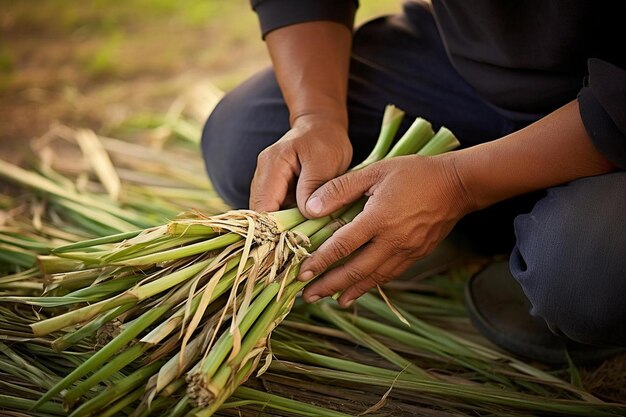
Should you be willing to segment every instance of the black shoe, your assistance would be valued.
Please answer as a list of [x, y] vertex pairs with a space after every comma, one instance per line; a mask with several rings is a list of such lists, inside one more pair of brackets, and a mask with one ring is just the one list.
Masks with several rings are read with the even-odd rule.
[[559, 336], [551, 331], [543, 319], [529, 315], [531, 305], [518, 282], [514, 279], [509, 269], [508, 262], [499, 262], [491, 264], [468, 281], [465, 290], [465, 300], [472, 323], [486, 338], [498, 346], [514, 354], [527, 359], [555, 365], [567, 364], [566, 351], [575, 364], [582, 365], [596, 364], [624, 351], [626, 349], [599, 347], [581, 344]]

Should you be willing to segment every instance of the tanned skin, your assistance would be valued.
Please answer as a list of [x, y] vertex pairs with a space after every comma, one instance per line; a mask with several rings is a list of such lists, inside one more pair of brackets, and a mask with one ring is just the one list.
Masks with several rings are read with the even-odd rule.
[[396, 278], [418, 259], [428, 255], [445, 237], [456, 223], [467, 214], [511, 197], [611, 171], [613, 167], [594, 147], [582, 123], [577, 101], [573, 101], [527, 127], [495, 141], [433, 157], [405, 156], [379, 162], [356, 172], [345, 173], [351, 160], [352, 150], [347, 131], [346, 97], [351, 34], [345, 26], [332, 22], [308, 22], [280, 28], [269, 33], [266, 39], [278, 81], [290, 112], [291, 130], [276, 143], [260, 154], [251, 190], [250, 208], [261, 211], [274, 211], [295, 201], [303, 214], [310, 218], [325, 216], [365, 195], [370, 196], [363, 212], [338, 231], [302, 264], [299, 280], [309, 280], [325, 271], [334, 263], [361, 249], [346, 262], [324, 273], [304, 289], [304, 299], [310, 303], [341, 291], [338, 303], [345, 307], [372, 288]]

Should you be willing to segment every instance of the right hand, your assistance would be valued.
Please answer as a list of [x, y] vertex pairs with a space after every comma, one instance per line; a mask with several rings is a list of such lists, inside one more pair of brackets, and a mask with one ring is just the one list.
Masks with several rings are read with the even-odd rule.
[[282, 138], [259, 154], [256, 169], [251, 186], [250, 209], [258, 211], [276, 211], [293, 202], [294, 196], [301, 213], [309, 218], [313, 217], [306, 209], [306, 203], [311, 194], [323, 184], [346, 172], [352, 159], [352, 147], [344, 124], [321, 116], [306, 115], [295, 119], [290, 130]]

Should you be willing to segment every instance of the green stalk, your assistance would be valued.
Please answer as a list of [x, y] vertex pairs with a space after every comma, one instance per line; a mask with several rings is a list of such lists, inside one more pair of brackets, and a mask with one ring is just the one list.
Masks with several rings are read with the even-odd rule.
[[[33, 400], [23, 398], [19, 398], [4, 394], [0, 394], [0, 409], [9, 410], [27, 411], [31, 410], [35, 401]], [[64, 416], [66, 415], [60, 403], [49, 403], [39, 409], [39, 412], [57, 416]]]
[[50, 275], [52, 274], [70, 271], [75, 271], [83, 268], [83, 263], [79, 261], [72, 259], [66, 259], [56, 256], [51, 256], [43, 255], [37, 257], [37, 261], [40, 269], [45, 275]]
[[328, 417], [349, 417], [348, 414], [302, 402], [242, 386], [235, 391], [234, 395], [240, 398], [256, 403], [264, 408], [267, 407], [301, 416], [317, 417], [321, 416]]
[[129, 303], [110, 310], [89, 322], [89, 323], [84, 324], [78, 329], [72, 332], [69, 332], [58, 338], [52, 343], [52, 348], [59, 353], [76, 344], [85, 338], [94, 334], [106, 323], [118, 317], [135, 306], [135, 303]]
[[145, 278], [145, 276], [139, 275], [130, 275], [112, 279], [92, 286], [82, 288], [69, 293], [63, 296], [69, 298], [76, 298], [92, 302], [98, 301], [107, 296], [125, 291], [140, 281]]
[[89, 320], [102, 313], [122, 305], [139, 302], [169, 289], [191, 278], [199, 273], [209, 265], [210, 260], [201, 261], [144, 285], [134, 288], [130, 291], [122, 294], [73, 311], [31, 324], [32, 329], [34, 334], [38, 336], [45, 335], [68, 326]]
[[168, 225], [168, 235], [176, 237], [187, 237], [191, 236], [202, 237], [206, 239], [210, 238], [215, 237], [216, 233], [213, 228], [205, 225], [199, 224], [187, 224], [178, 222], [175, 220]]
[[115, 417], [123, 415], [119, 413], [125, 408], [132, 405], [136, 401], [140, 399], [144, 394], [144, 387], [139, 387], [141, 388], [136, 389], [131, 393], [123, 397], [118, 401], [111, 405], [101, 411], [98, 411], [98, 417]]
[[[207, 356], [203, 361], [200, 370], [203, 376], [208, 379], [212, 378], [233, 348], [233, 336], [230, 331], [225, 331], [212, 348]], [[257, 319], [266, 308], [275, 298], [280, 288], [280, 283], [275, 282], [268, 285], [256, 298], [245, 316], [242, 320], [238, 328], [242, 338], [245, 336], [250, 329]]]
[[414, 122], [394, 146], [387, 154], [384, 159], [387, 159], [404, 155], [410, 155], [414, 154], [419, 150], [433, 137], [434, 133], [430, 123], [424, 119], [420, 118], [416, 118]]
[[297, 208], [293, 208], [270, 213], [273, 219], [277, 224], [280, 231], [284, 231], [289, 230], [307, 220], [300, 212]]
[[23, 268], [30, 268], [34, 266], [36, 262], [37, 258], [35, 252], [30, 252], [21, 248], [15, 247], [10, 246], [12, 245], [0, 244], [0, 261], [14, 265]]
[[[272, 343], [273, 352], [282, 359], [288, 359], [309, 364], [342, 371], [385, 378], [396, 378], [400, 374], [396, 371], [364, 364], [357, 362], [320, 354], [308, 351], [296, 345], [291, 345], [278, 341], [273, 340]], [[404, 376], [401, 373], [400, 376], [410, 381], [413, 377], [408, 375]]]
[[207, 407], [203, 409], [194, 409], [186, 416], [205, 417], [209, 417], [213, 415], [225, 401], [242, 383], [246, 381], [249, 376], [253, 371], [253, 365], [254, 361], [249, 360], [238, 370], [233, 379], [232, 383], [220, 392], [220, 396]]
[[125, 367], [129, 363], [135, 360], [148, 350], [150, 345], [142, 343], [137, 343], [123, 351], [111, 360], [107, 362], [106, 366], [101, 367], [88, 378], [66, 393], [64, 399], [64, 403], [70, 408], [90, 389], [113, 375]]
[[405, 113], [393, 105], [386, 105], [384, 113], [380, 133], [374, 148], [368, 157], [358, 165], [351, 169], [354, 170], [358, 170], [372, 163], [383, 159], [388, 152], [391, 145], [404, 117]]
[[88, 359], [46, 392], [35, 404], [34, 409], [37, 409], [63, 390], [79, 379], [98, 368], [107, 360], [126, 345], [157, 320], [171, 309], [171, 305], [166, 303], [144, 313], [139, 319], [138, 319], [129, 324], [121, 333], [105, 346], [95, 353]]
[[171, 236], [164, 236], [148, 242], [144, 242], [140, 244], [135, 244], [122, 249], [115, 249], [103, 256], [99, 257], [100, 263], [107, 264], [115, 264], [127, 260], [131, 260], [138, 257], [144, 256], [187, 245], [197, 242], [200, 238], [195, 236], [187, 237], [172, 238]]
[[76, 203], [70, 200], [60, 199], [56, 203], [67, 209], [91, 221], [99, 224], [106, 228], [116, 232], [122, 232], [133, 231], [139, 227], [143, 226], [146, 227], [150, 225], [142, 221], [140, 224], [131, 223], [105, 211], [96, 212], [91, 208], [80, 203]]
[[101, 278], [105, 275], [109, 276], [119, 268], [113, 267], [107, 267], [103, 268], [94, 268], [75, 271], [57, 273], [46, 277], [49, 281], [46, 293], [49, 293], [58, 288], [69, 291], [74, 291], [92, 285], [96, 280]]
[[118, 261], [120, 265], [137, 266], [150, 265], [179, 259], [224, 248], [243, 239], [243, 237], [233, 233], [228, 233], [209, 240], [203, 241], [193, 244], [157, 253], [142, 256], [122, 261]]
[[400, 356], [382, 343], [358, 328], [347, 319], [344, 314], [338, 312], [326, 303], [322, 303], [313, 306], [312, 313], [316, 316], [332, 323], [347, 333], [358, 341], [403, 370], [421, 379], [433, 380], [432, 376], [427, 372], [421, 369], [411, 362]]
[[133, 413], [132, 417], [147, 417], [150, 415], [156, 415], [161, 416], [164, 414], [158, 413], [162, 410], [165, 410], [171, 406], [172, 400], [168, 398], [159, 397], [154, 400], [151, 404], [149, 408], [144, 409], [143, 411], [135, 416]]
[[419, 155], [428, 156], [432, 156], [444, 153], [452, 150], [460, 146], [460, 143], [453, 133], [448, 129], [442, 126], [438, 131], [417, 153]]
[[197, 262], [187, 267], [143, 285], [134, 288], [128, 292], [141, 301], [163, 292], [173, 287], [194, 277], [199, 274], [211, 264], [212, 259]]
[[79, 249], [85, 249], [107, 244], [112, 243], [117, 243], [129, 239], [133, 238], [140, 234], [143, 230], [136, 230], [138, 231], [125, 232], [98, 238], [86, 240], [79, 242], [61, 246], [51, 250], [52, 253], [57, 253], [70, 252], [75, 251]]
[[365, 294], [356, 300], [356, 305], [365, 309], [393, 323], [399, 323], [407, 331], [431, 340], [452, 355], [465, 356], [486, 362], [495, 361], [503, 361], [508, 364], [514, 369], [535, 378], [540, 381], [569, 391], [584, 399], [591, 401], [598, 401], [587, 393], [548, 373], [500, 352], [491, 349], [455, 335], [444, 330], [428, 324], [406, 311], [396, 306], [401, 315], [409, 322], [410, 326], [404, 326], [393, 312], [389, 310], [384, 302], [371, 294]]
[[332, 370], [300, 364], [290, 364], [275, 360], [269, 368], [280, 373], [285, 372], [318, 378], [330, 381], [344, 381], [354, 384], [370, 385], [385, 388], [393, 387], [400, 390], [405, 390], [434, 395], [444, 398], [457, 398], [468, 404], [458, 403], [470, 410], [474, 408], [474, 404], [489, 404], [541, 413], [554, 413], [564, 415], [592, 417], [615, 417], [626, 409], [622, 406], [614, 404], [603, 404], [593, 405], [585, 402], [573, 400], [560, 400], [552, 398], [544, 399], [520, 393], [511, 393], [495, 388], [486, 388], [482, 386], [469, 386], [439, 382], [434, 380], [408, 379], [404, 374], [385, 377], [342, 371]]
[[148, 378], [154, 374], [165, 362], [159, 361], [141, 368], [121, 380], [117, 381], [103, 391], [95, 397], [85, 402], [70, 414], [70, 417], [79, 417], [88, 416], [112, 403], [116, 399], [120, 396], [136, 388], [140, 385]]
[[[360, 213], [365, 203], [364, 198], [344, 212], [335, 224], [329, 223], [310, 237], [311, 245], [308, 249], [312, 251], [315, 250], [326, 240], [342, 225], [350, 221]], [[225, 333], [214, 346], [201, 369], [202, 374], [208, 379], [212, 377], [215, 373], [232, 348], [232, 335], [229, 333]], [[253, 305], [257, 305], [254, 311], [250, 310], [244, 319], [246, 325], [242, 322], [240, 326], [240, 331], [243, 337], [259, 315], [264, 307], [275, 297], [278, 292], [279, 287], [278, 283], [272, 283], [256, 298], [261, 300], [258, 305], [256, 300]], [[299, 269], [295, 268], [290, 271], [290, 276], [286, 278], [288, 286], [297, 275]], [[296, 295], [305, 284], [293, 288], [291, 294]], [[282, 297], [290, 297], [287, 293]], [[243, 345], [241, 351], [245, 352]]]
[[464, 352], [455, 351], [453, 352], [447, 352], [443, 346], [432, 341], [400, 329], [372, 320], [357, 316], [353, 316], [351, 320], [358, 327], [369, 334], [375, 333], [389, 338], [407, 346], [426, 350], [439, 356], [441, 360], [451, 363], [456, 363], [468, 369], [471, 369], [479, 373], [488, 379], [493, 380], [501, 384], [510, 385], [510, 381], [494, 372], [491, 365], [486, 364], [480, 367], [480, 364], [475, 363], [478, 359], [468, 349]]
[[188, 396], [183, 396], [176, 404], [171, 410], [169, 410], [167, 414], [162, 417], [181, 417], [185, 415], [191, 406]]
[[26, 375], [30, 375], [31, 378], [40, 381], [40, 385], [43, 387], [48, 387], [53, 385], [55, 381], [55, 378], [51, 377], [49, 371], [41, 365], [37, 368], [38, 363], [32, 364], [29, 361], [22, 357], [4, 343], [0, 342], [0, 352], [12, 360], [13, 363], [18, 366], [18, 369]]
[[[247, 363], [253, 362], [251, 358], [246, 359], [251, 350], [256, 346], [259, 341], [267, 338], [274, 326], [275, 321], [283, 314], [285, 309], [292, 301], [304, 285], [289, 285], [285, 290], [283, 297], [279, 300], [267, 306], [267, 307], [254, 323], [254, 325], [243, 339], [239, 353], [233, 358], [227, 362], [222, 363], [213, 378], [208, 378], [209, 382], [209, 389], [215, 396], [215, 398], [221, 397], [232, 374], [243, 365], [245, 358]], [[298, 282], [294, 284], [304, 284]]]
[[66, 327], [86, 321], [95, 317], [99, 314], [107, 311], [119, 306], [137, 302], [137, 298], [127, 293], [108, 299], [56, 316], [51, 317], [47, 319], [33, 323], [30, 326], [33, 332], [36, 336], [43, 336]]

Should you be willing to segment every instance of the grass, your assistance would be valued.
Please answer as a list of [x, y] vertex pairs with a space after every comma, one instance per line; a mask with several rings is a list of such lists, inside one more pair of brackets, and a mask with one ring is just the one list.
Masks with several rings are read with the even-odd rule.
[[[182, 154], [199, 162], [193, 139], [203, 117], [211, 107], [206, 102], [194, 111], [187, 96], [183, 117], [163, 115], [180, 94], [208, 77], [226, 91], [268, 62], [255, 19], [246, 0], [191, 1], [153, 0], [98, 0], [86, 2], [53, 0], [36, 4], [14, 0], [5, 2], [0, 13], [0, 28], [3, 45], [0, 49], [0, 88], [7, 92], [0, 97], [0, 110], [7, 116], [0, 121], [0, 151], [47, 131], [51, 119], [89, 127], [107, 135], [121, 134], [142, 146], [139, 152], [156, 161], [162, 146], [168, 149], [173, 142]], [[466, 349], [487, 359], [493, 354], [467, 322], [458, 289], [476, 265], [462, 266], [431, 273], [426, 281], [405, 281], [388, 293], [413, 326], [406, 328], [384, 306], [380, 309], [367, 298], [356, 304], [359, 310], [339, 311], [327, 306], [298, 306], [273, 336], [276, 359], [266, 373], [233, 394], [218, 415], [294, 415], [321, 415], [320, 405], [352, 416], [368, 411], [372, 414], [448, 416], [453, 408], [461, 415], [527, 415], [533, 410], [493, 404], [489, 407], [454, 397], [436, 397], [407, 377], [419, 373], [404, 361], [409, 361], [422, 369], [443, 371], [445, 377], [458, 375], [475, 383], [566, 400], [577, 398], [573, 387], [554, 385], [553, 377], [571, 380], [613, 402], [624, 402], [623, 363], [607, 363], [598, 368], [574, 372], [575, 368], [545, 371], [502, 357], [493, 368], [484, 369], [481, 361], [458, 354]], [[0, 297], [9, 294], [33, 295], [44, 287], [35, 269], [29, 269], [37, 253], [45, 253], [53, 240], [55, 246], [111, 232], [110, 223], [95, 225], [80, 215], [80, 209], [62, 200], [50, 205], [45, 195], [14, 198], [0, 194], [0, 224], [9, 208], [17, 208], [8, 219], [31, 241], [17, 241], [9, 233], [0, 244], [0, 258], [22, 263], [18, 271], [0, 267]], [[24, 345], [12, 344], [13, 353], [0, 347], [0, 404], [12, 403], [26, 414], [40, 395], [93, 354], [93, 341], [99, 338], [96, 328], [124, 310], [133, 315], [133, 304], [123, 304], [110, 317], [83, 332], [55, 334], [56, 344], [41, 336]], [[177, 187], [164, 185], [169, 172], [143, 172], [138, 185], [128, 184], [119, 204], [125, 209], [152, 207], [180, 198]], [[57, 182], [60, 173], [73, 183], [106, 193], [92, 171], [73, 170], [67, 155], [67, 138], [57, 132], [50, 147], [61, 155], [51, 170], [39, 174]], [[36, 310], [30, 308], [6, 311], [0, 303], [0, 329], [14, 337], [32, 337], [27, 326]], [[95, 289], [77, 289], [95, 276], [68, 274], [64, 290], [92, 304], [100, 300]], [[399, 1], [362, 2], [357, 21], [401, 8]], [[137, 169], [113, 141], [103, 142], [122, 177]], [[202, 198], [189, 197], [178, 205], [168, 205], [150, 221], [157, 224], [182, 208], [198, 206]], [[130, 376], [136, 369], [123, 369], [105, 377], [111, 382], [125, 380], [128, 387], [136, 386]], [[204, 187], [181, 174], [185, 187], [206, 196]], [[173, 406], [171, 398], [158, 397], [152, 404], [155, 411]], [[41, 409], [52, 415], [64, 415], [59, 402], [53, 401]], [[127, 405], [120, 401], [106, 415], [125, 415]], [[73, 356], [60, 358], [52, 348], [73, 348]], [[189, 409], [183, 399], [170, 415]], [[101, 388], [96, 384], [85, 393], [93, 399]], [[178, 381], [172, 381], [163, 391], [176, 393]], [[360, 375], [360, 371], [376, 372], [379, 379]], [[371, 368], [344, 367], [356, 361]], [[131, 275], [127, 283], [117, 282], [122, 288], [136, 281]], [[129, 398], [133, 401], [142, 394], [137, 388]], [[47, 285], [58, 286], [62, 283], [55, 277]], [[48, 219], [37, 226], [39, 212]], [[603, 411], [583, 409], [584, 416]], [[150, 188], [146, 183], [156, 182], [162, 185]], [[36, 368], [21, 366], [31, 362]], [[186, 348], [193, 350], [193, 339]], [[54, 228], [45, 223], [54, 220]], [[33, 354], [42, 361], [32, 361]]]
[[[232, 412], [262, 412], [272, 415], [340, 415], [393, 410], [411, 415], [453, 412], [462, 415], [474, 413], [519, 416], [545, 412], [557, 415], [613, 416], [623, 412], [622, 405], [601, 401], [581, 387], [582, 377], [575, 367], [550, 372], [491, 349], [467, 326], [458, 332], [460, 320], [467, 320], [458, 292], [478, 261], [432, 270], [427, 281], [402, 281], [389, 294], [394, 310], [378, 294], [368, 294], [356, 302], [353, 310], [343, 312], [327, 301], [310, 306], [298, 303], [279, 328], [303, 283], [292, 282], [298, 267], [277, 271], [279, 280], [268, 285], [263, 278], [272, 274], [271, 264], [252, 259], [276, 259], [266, 243], [254, 248], [243, 218], [209, 217], [192, 211], [168, 224], [137, 234], [138, 221], [160, 224], [158, 218], [140, 214], [158, 212], [172, 219], [175, 207], [184, 208], [199, 195], [205, 196], [211, 191], [207, 183], [198, 184], [183, 171], [172, 174], [166, 169], [175, 152], [191, 168], [200, 157], [191, 151], [198, 144], [168, 128], [169, 139], [121, 141], [67, 128], [58, 128], [36, 147], [43, 156], [62, 145], [72, 151], [92, 155], [76, 166], [66, 159], [52, 160], [29, 173], [2, 162], [0, 174], [39, 193], [39, 197], [20, 203], [20, 199], [4, 197], [0, 203], [10, 211], [0, 235], [0, 254], [6, 255], [0, 266], [15, 269], [0, 279], [0, 335], [11, 344], [0, 346], [0, 395], [12, 410], [25, 410], [36, 406], [43, 414], [63, 415], [59, 405], [71, 408], [71, 417], [87, 416], [109, 405], [104, 415], [126, 415], [135, 408], [140, 415], [228, 415]], [[340, 225], [351, 220], [362, 208], [362, 203], [336, 216], [340, 218], [306, 221], [293, 210], [274, 215], [280, 224], [309, 236], [314, 249]], [[369, 161], [404, 152], [414, 153], [425, 141], [404, 136], [394, 146], [383, 134]], [[148, 129], [161, 130], [182, 121], [193, 125], [188, 102], [179, 110]], [[389, 107], [383, 132], [393, 135], [398, 125], [398, 111]], [[434, 135], [428, 124], [418, 119], [409, 131]], [[127, 176], [120, 189], [111, 194], [110, 176]], [[237, 390], [259, 365], [264, 373]], [[427, 145], [419, 153], [447, 151], [448, 147]], [[103, 238], [105, 227], [118, 227], [121, 233]], [[444, 128], [432, 140], [454, 139]], [[253, 277], [251, 285], [241, 283], [241, 293], [235, 292], [240, 278]], [[72, 232], [96, 237], [84, 242]], [[27, 213], [40, 212], [38, 222], [23, 214]], [[45, 275], [30, 267], [35, 258]], [[44, 287], [48, 296], [34, 298]], [[176, 179], [178, 187], [161, 183]], [[140, 204], [147, 198], [155, 199], [150, 205]], [[213, 250], [228, 246], [220, 256]], [[332, 387], [322, 401], [320, 394]], [[225, 229], [225, 219], [233, 222]]]

